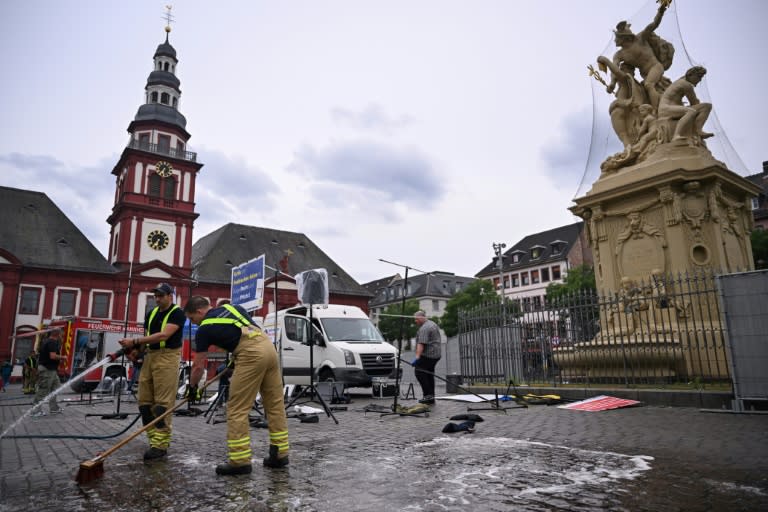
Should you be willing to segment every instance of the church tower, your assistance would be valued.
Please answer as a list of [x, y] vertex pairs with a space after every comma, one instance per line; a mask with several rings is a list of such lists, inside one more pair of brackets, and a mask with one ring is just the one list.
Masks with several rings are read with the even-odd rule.
[[169, 41], [170, 25], [167, 25], [165, 42], [158, 46], [153, 57], [153, 69], [149, 74], [145, 88], [145, 103], [141, 105], [127, 130], [130, 134], [129, 140], [112, 172], [117, 179], [113, 210], [107, 221], [111, 227], [108, 261], [119, 268], [127, 268], [131, 263], [141, 264], [156, 260], [187, 273], [191, 272], [191, 256], [193, 224], [198, 215], [195, 211], [195, 179], [203, 164], [197, 162], [197, 154], [186, 149], [190, 135], [186, 130], [186, 119], [179, 110], [181, 93], [180, 82], [176, 74], [178, 63], [176, 51]]

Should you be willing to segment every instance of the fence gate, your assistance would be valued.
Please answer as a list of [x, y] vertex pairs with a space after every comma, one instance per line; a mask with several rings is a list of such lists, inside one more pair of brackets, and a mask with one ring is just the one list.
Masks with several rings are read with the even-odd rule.
[[768, 271], [759, 271], [722, 275], [717, 277], [718, 287], [723, 323], [726, 327], [726, 343], [735, 398], [733, 405], [734, 411], [745, 411], [745, 402], [759, 401], [768, 402], [768, 329]]

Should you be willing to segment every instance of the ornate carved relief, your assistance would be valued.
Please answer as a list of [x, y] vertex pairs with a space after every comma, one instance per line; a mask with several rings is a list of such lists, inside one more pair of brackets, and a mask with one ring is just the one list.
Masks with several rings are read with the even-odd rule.
[[673, 190], [670, 185], [666, 185], [659, 188], [659, 200], [664, 206], [664, 217], [666, 226], [671, 226], [679, 224], [682, 220], [682, 212], [681, 199], [680, 195]]
[[666, 267], [664, 250], [667, 246], [667, 242], [663, 232], [647, 221], [642, 213], [635, 211], [628, 214], [626, 218], [627, 223], [625, 229], [619, 233], [616, 239], [616, 254], [619, 271], [622, 276], [629, 277], [637, 277], [648, 276], [654, 268], [665, 271]]
[[701, 233], [702, 223], [707, 213], [707, 201], [701, 189], [701, 184], [697, 181], [692, 181], [683, 184], [684, 194], [682, 201], [682, 214], [683, 218], [689, 225], [693, 234], [694, 240], [698, 242], [703, 238]]

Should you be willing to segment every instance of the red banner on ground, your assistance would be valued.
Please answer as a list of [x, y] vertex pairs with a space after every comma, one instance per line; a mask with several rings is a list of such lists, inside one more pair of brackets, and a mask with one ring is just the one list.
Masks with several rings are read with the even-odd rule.
[[560, 408], [589, 411], [601, 411], [634, 406], [642, 403], [636, 400], [624, 399], [605, 395], [601, 395], [577, 402], [558, 406]]

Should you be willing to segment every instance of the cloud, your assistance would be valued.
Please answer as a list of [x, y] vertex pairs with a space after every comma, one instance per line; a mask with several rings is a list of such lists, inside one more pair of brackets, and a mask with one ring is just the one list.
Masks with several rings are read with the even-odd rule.
[[372, 141], [356, 140], [333, 145], [319, 149], [306, 145], [298, 148], [288, 169], [308, 179], [328, 185], [345, 186], [348, 190], [357, 189], [363, 191], [367, 194], [377, 194], [386, 202], [406, 205], [411, 208], [426, 210], [432, 209], [443, 197], [446, 191], [442, 180], [435, 170], [431, 160], [413, 147], [397, 148]]
[[585, 171], [592, 134], [592, 115], [589, 108], [577, 112], [573, 112], [565, 116], [560, 125], [559, 136], [548, 142], [541, 151], [541, 156], [544, 162], [547, 173], [556, 178], [555, 182], [562, 184], [565, 188], [572, 187], [580, 181]]
[[331, 110], [332, 119], [339, 124], [349, 126], [357, 130], [364, 131], [377, 132], [385, 134], [390, 134], [399, 129], [412, 124], [413, 120], [410, 116], [390, 117], [378, 104], [372, 103], [366, 106], [363, 110], [359, 112], [339, 107], [336, 107]]
[[52, 156], [44, 155], [30, 155], [13, 152], [8, 154], [0, 155], [0, 164], [6, 164], [20, 170], [26, 170], [36, 172], [43, 171], [47, 173], [51, 171], [60, 171], [64, 168], [64, 164]]
[[[279, 187], [267, 173], [261, 169], [250, 165], [239, 157], [230, 157], [219, 151], [202, 149], [198, 153], [199, 160], [205, 164], [196, 179], [196, 211], [205, 212], [205, 224], [209, 226], [219, 226], [231, 222], [242, 222], [258, 212], [266, 212], [274, 208], [276, 196], [280, 193]], [[198, 237], [202, 234], [195, 230]]]
[[105, 222], [112, 209], [114, 198], [114, 177], [109, 173], [117, 160], [117, 155], [103, 158], [95, 165], [81, 166], [71, 166], [50, 155], [24, 154], [16, 152], [0, 155], [0, 184], [30, 190], [44, 189], [46, 194], [101, 252], [105, 254], [107, 249], [109, 229]]

